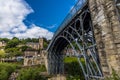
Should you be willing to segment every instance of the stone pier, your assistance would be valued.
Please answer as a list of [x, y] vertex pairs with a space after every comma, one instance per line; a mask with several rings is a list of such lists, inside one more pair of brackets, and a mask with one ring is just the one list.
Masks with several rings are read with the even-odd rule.
[[109, 75], [112, 73], [112, 69], [113, 69], [118, 73], [120, 73], [120, 22], [118, 18], [118, 15], [117, 10], [115, 4], [115, 0], [88, 0], [89, 2], [89, 6], [91, 14], [93, 26], [95, 37], [96, 41], [99, 54], [99, 56], [101, 64], [102, 69], [104, 76], [108, 76]]

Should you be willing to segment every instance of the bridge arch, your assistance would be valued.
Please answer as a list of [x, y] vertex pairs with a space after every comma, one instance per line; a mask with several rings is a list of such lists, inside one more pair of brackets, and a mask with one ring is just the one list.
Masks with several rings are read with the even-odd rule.
[[[50, 51], [50, 56], [54, 55], [56, 60], [62, 59], [61, 60], [60, 64], [61, 64], [65, 65], [62, 62], [63, 57], [62, 52], [66, 47], [69, 47], [66, 45], [70, 45], [73, 50], [74, 56], [78, 58], [78, 61], [80, 65], [80, 67], [82, 67], [83, 72], [86, 79], [86, 80], [92, 78], [103, 78], [103, 75], [109, 74], [109, 73], [111, 66], [116, 70], [119, 70], [119, 64], [117, 65], [117, 69], [115, 69], [114, 65], [112, 63], [115, 63], [109, 57], [106, 56], [109, 56], [111, 57], [117, 54], [112, 54], [115, 50], [115, 53], [117, 53], [115, 48], [109, 47], [108, 46], [110, 44], [115, 47], [118, 48], [117, 44], [114, 43], [117, 41], [114, 41], [113, 37], [117, 36], [119, 37], [114, 31], [113, 33], [115, 34], [112, 34], [110, 27], [111, 26], [113, 30], [114, 29], [112, 26], [116, 26], [118, 30], [116, 30], [116, 32], [119, 30], [118, 27], [119, 22], [117, 21], [118, 19], [116, 15], [117, 14], [113, 14], [105, 13], [103, 8], [100, 10], [104, 12], [102, 13], [99, 11], [98, 10], [99, 14], [96, 13], [98, 12], [92, 9], [95, 9], [97, 7], [99, 8], [96, 4], [94, 8], [92, 7], [91, 6], [93, 5], [92, 0], [89, 0], [92, 2], [89, 2], [90, 4], [91, 13], [90, 12], [89, 8], [89, 4], [85, 4], [80, 10], [81, 11], [76, 12], [76, 14], [68, 22], [61, 26], [58, 30], [54, 36], [48, 49], [48, 55]], [[84, 58], [86, 66], [84, 68], [82, 64], [81, 66], [80, 58]], [[117, 23], [115, 25], [110, 19], [112, 19], [113, 20], [115, 19]], [[100, 4], [104, 3], [102, 2], [108, 2], [106, 1], [100, 1]], [[103, 19], [99, 18], [103, 13]], [[107, 42], [108, 37], [111, 41], [112, 43], [109, 41]], [[107, 20], [106, 16], [111, 18]], [[59, 70], [58, 75], [60, 71], [60, 69], [58, 66]], [[106, 53], [108, 53], [112, 53], [109, 55]], [[109, 59], [112, 61], [110, 61], [106, 60]], [[92, 65], [94, 62], [95, 66]], [[113, 3], [111, 2], [110, 4], [112, 5]], [[107, 6], [106, 3], [103, 4]], [[116, 64], [117, 60], [115, 60], [115, 62]], [[79, 53], [76, 51], [79, 50]], [[110, 50], [111, 50], [111, 52], [107, 51]], [[97, 48], [99, 50], [97, 52]], [[98, 56], [98, 52], [99, 51], [99, 54]], [[110, 12], [110, 10], [107, 11]], [[105, 8], [106, 9], [109, 7]], [[90, 16], [93, 15], [92, 17]], [[77, 47], [78, 49], [75, 48]], [[100, 55], [100, 60], [99, 58]], [[94, 2], [96, 2], [95, 0]], [[113, 17], [115, 18], [113, 19]], [[116, 59], [116, 57], [114, 58]], [[102, 67], [102, 71], [101, 69]], [[95, 13], [97, 14], [94, 14]], [[110, 15], [107, 15], [108, 14]], [[110, 21], [112, 22], [109, 22]], [[103, 40], [104, 39], [106, 40]], [[56, 62], [57, 64], [57, 61]], [[54, 73], [54, 70], [53, 71]]]
[[[64, 27], [62, 31], [56, 36], [55, 37], [49, 50], [48, 49], [49, 58], [48, 56], [49, 61], [52, 61], [50, 62], [49, 63], [49, 64], [51, 68], [49, 68], [49, 72], [52, 74], [60, 74], [64, 73], [64, 68], [63, 57], [64, 59], [62, 52], [68, 44], [69, 45], [70, 45], [73, 51], [74, 54], [75, 52], [75, 55], [74, 55], [78, 60], [81, 70], [82, 69], [84, 76], [86, 80], [90, 78], [96, 78], [94, 77], [98, 78], [102, 76], [103, 76], [100, 66], [99, 57], [97, 53], [95, 40], [94, 37], [92, 24], [91, 19], [90, 13], [88, 8], [85, 7], [84, 11], [79, 14], [78, 14], [76, 18], [72, 20], [72, 22]], [[81, 61], [81, 57], [85, 62], [85, 66], [84, 67]], [[77, 48], [79, 49], [76, 49]]]
[[[77, 53], [77, 50], [81, 51], [77, 54], [79, 55], [73, 55], [75, 56], [79, 59], [77, 60], [80, 61], [79, 58], [84, 58], [85, 62], [85, 67], [81, 66], [81, 63], [79, 63], [81, 68], [82, 67], [84, 68], [82, 69], [86, 80], [90, 79], [91, 78], [97, 79], [99, 78], [103, 78], [103, 75], [106, 76], [110, 75], [112, 71], [112, 67], [116, 72], [120, 73], [120, 66], [119, 61], [120, 61], [119, 57], [120, 47], [119, 48], [120, 42], [120, 27], [119, 29], [120, 22], [119, 20], [120, 18], [118, 10], [120, 9], [120, 1], [118, 0], [101, 0], [103, 1], [95, 0], [79, 0], [78, 2], [70, 12], [60, 26], [60, 27], [56, 32], [51, 42], [48, 47], [48, 62], [50, 65], [48, 66], [49, 68], [48, 72], [52, 74], [61, 74], [63, 69], [64, 64], [63, 61], [63, 50], [68, 47], [69, 44], [74, 51], [73, 53]], [[92, 64], [93, 62], [95, 65], [94, 67]], [[102, 72], [101, 70], [102, 67]]]

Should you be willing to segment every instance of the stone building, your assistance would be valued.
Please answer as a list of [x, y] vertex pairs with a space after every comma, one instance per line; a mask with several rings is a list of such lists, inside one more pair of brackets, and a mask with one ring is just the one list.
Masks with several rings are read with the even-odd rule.
[[[38, 65], [38, 64], [44, 64], [45, 62], [44, 62], [44, 50], [42, 50], [43, 49], [43, 42], [45, 41], [42, 38], [39, 39], [39, 43], [33, 43], [31, 42], [26, 44], [26, 46], [32, 47], [27, 49], [24, 53], [24, 66]], [[32, 49], [31, 49], [32, 48]]]
[[39, 40], [39, 48], [42, 49], [44, 48], [44, 40], [45, 39], [41, 38]]
[[39, 43], [29, 42], [25, 45], [28, 46], [34, 49], [38, 50], [40, 48]]
[[[78, 56], [74, 53], [76, 52], [71, 48], [66, 48], [63, 50], [63, 54], [66, 56], [70, 56], [70, 57], [74, 56]], [[80, 51], [78, 50], [75, 51], [78, 53], [80, 53]]]
[[2, 47], [6, 46], [6, 42], [2, 41], [0, 43], [0, 47]]

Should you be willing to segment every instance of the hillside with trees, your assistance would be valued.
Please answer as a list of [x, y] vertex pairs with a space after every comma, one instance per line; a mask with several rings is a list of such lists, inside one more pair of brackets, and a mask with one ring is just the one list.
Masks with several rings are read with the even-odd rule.
[[[28, 42], [38, 43], [39, 41], [39, 39], [37, 38], [32, 38], [20, 39], [16, 37], [11, 38], [13, 39], [4, 38], [0, 38], [0, 42], [5, 42], [6, 44], [6, 46], [2, 47], [0, 47], [0, 49], [3, 49], [3, 51], [0, 50], [0, 57], [3, 57], [3, 56], [4, 55], [4, 57], [14, 57], [18, 56], [22, 56], [24, 52], [27, 48], [29, 48], [31, 47], [24, 45]], [[44, 39], [44, 43], [43, 46], [44, 44], [44, 49], [46, 49], [50, 41], [45, 38], [42, 39]], [[1, 54], [4, 53], [5, 53], [5, 54]]]

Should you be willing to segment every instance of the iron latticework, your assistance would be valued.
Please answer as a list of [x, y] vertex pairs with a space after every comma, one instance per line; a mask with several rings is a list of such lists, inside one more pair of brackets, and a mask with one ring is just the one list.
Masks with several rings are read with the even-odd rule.
[[119, 20], [120, 20], [120, 0], [115, 0], [116, 7]]
[[[49, 74], [64, 74], [64, 64], [63, 60], [64, 56], [63, 51], [69, 44], [72, 49], [74, 54], [74, 55], [78, 60], [81, 69], [82, 69], [84, 76], [86, 80], [94, 79], [98, 79], [103, 77], [102, 71], [101, 71], [99, 58], [98, 53], [96, 47], [96, 43], [94, 37], [94, 33], [92, 25], [91, 18], [88, 6], [87, 7], [87, 2], [86, 0], [80, 0], [80, 2], [78, 1], [78, 2], [76, 6], [80, 5], [78, 6], [82, 6], [77, 10], [75, 11], [74, 16], [71, 17], [69, 21], [65, 21], [66, 24], [62, 24], [61, 26], [55, 34], [48, 48], [48, 70]], [[85, 62], [85, 67], [81, 61], [82, 58]], [[82, 1], [84, 2], [82, 3], [81, 3]]]

